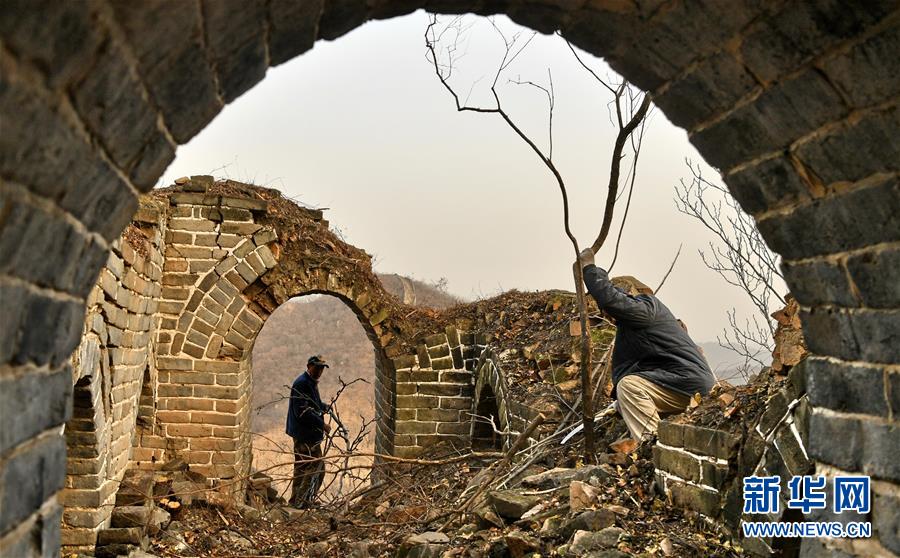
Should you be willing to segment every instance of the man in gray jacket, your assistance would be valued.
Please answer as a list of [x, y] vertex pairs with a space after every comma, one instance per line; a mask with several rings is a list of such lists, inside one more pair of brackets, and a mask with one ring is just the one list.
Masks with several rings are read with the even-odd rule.
[[626, 292], [612, 284], [606, 271], [594, 265], [594, 253], [586, 248], [579, 257], [587, 290], [596, 301], [600, 309], [614, 319], [617, 327], [612, 362], [613, 397], [617, 400], [617, 409], [624, 419], [633, 439], [640, 441], [656, 433], [661, 414], [685, 411], [694, 393], [708, 394], [715, 381], [707, 362], [683, 326], [665, 305], [654, 296], [649, 288], [636, 289]]

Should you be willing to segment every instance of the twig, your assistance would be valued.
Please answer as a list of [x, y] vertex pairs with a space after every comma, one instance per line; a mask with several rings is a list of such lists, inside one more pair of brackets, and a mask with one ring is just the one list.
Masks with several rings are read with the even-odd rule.
[[663, 277], [659, 284], [653, 292], [657, 295], [671, 273], [680, 255], [683, 244], [680, 244], [675, 256], [672, 261], [667, 271]]

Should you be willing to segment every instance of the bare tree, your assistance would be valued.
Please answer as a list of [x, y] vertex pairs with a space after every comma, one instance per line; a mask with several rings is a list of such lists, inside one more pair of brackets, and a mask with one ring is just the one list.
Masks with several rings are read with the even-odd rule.
[[[563, 229], [573, 248], [575, 259], [573, 270], [581, 329], [581, 360], [582, 408], [584, 431], [584, 457], [586, 462], [595, 462], [591, 367], [591, 343], [582, 271], [578, 261], [580, 246], [570, 228], [569, 201], [565, 180], [553, 160], [553, 117], [556, 100], [552, 74], [548, 68], [546, 82], [517, 79], [507, 79], [506, 83], [527, 86], [535, 89], [547, 98], [548, 109], [546, 149], [541, 148], [504, 109], [498, 87], [510, 66], [530, 44], [536, 33], [525, 34], [518, 32], [509, 36], [497, 26], [493, 18], [489, 20], [504, 47], [503, 54], [492, 77], [490, 91], [493, 103], [486, 105], [469, 104], [472, 88], [463, 100], [450, 83], [455, 63], [462, 57], [457, 46], [465, 29], [461, 17], [455, 17], [447, 24], [439, 25], [437, 16], [432, 15], [425, 32], [427, 57], [441, 83], [454, 100], [457, 111], [496, 114], [527, 145], [553, 176], [561, 194], [563, 209]], [[599, 234], [590, 247], [595, 254], [603, 245], [611, 229], [621, 178], [621, 166], [626, 146], [632, 147], [632, 165], [627, 177], [632, 176], [632, 185], [643, 132], [643, 124], [650, 108], [650, 96], [624, 82], [613, 83], [603, 79], [580, 58], [574, 48], [569, 45], [577, 60], [613, 98], [610, 102], [612, 119], [617, 127], [617, 134], [611, 158], [609, 177], [607, 182], [605, 210]], [[634, 132], [639, 129], [640, 133], [635, 140]]]
[[686, 163], [692, 175], [690, 180], [682, 179], [675, 189], [675, 203], [679, 211], [697, 220], [717, 238], [709, 244], [708, 250], [698, 250], [703, 263], [730, 284], [740, 289], [750, 300], [757, 312], [740, 323], [735, 308], [728, 311], [729, 326], [718, 339], [720, 346], [735, 352], [744, 360], [739, 372], [746, 378], [754, 364], [764, 366], [763, 357], [772, 352], [775, 323], [770, 315], [774, 305], [786, 303], [776, 288], [784, 279], [779, 268], [780, 257], [768, 248], [752, 217], [744, 211], [726, 188], [711, 181], [704, 177], [700, 166], [687, 159]]

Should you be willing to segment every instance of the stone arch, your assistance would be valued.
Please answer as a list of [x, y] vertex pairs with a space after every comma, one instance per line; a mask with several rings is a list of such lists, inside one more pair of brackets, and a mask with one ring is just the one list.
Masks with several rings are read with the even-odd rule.
[[[576, 45], [605, 59], [626, 78], [649, 91], [668, 118], [685, 129], [705, 159], [721, 170], [732, 193], [755, 217], [770, 246], [785, 257], [786, 280], [802, 306], [806, 338], [814, 355], [808, 370], [838, 393], [850, 393], [862, 384], [873, 393], [889, 393], [897, 378], [900, 266], [898, 209], [900, 160], [897, 56], [900, 28], [897, 3], [780, 2], [739, 4], [696, 1], [622, 2], [373, 2], [180, 2], [40, 3], [17, 0], [5, 3], [0, 18], [0, 111], [4, 120], [0, 175], [3, 181], [0, 227], [0, 293], [4, 307], [0, 352], [7, 392], [19, 392], [44, 365], [58, 374], [78, 342], [85, 301], [110, 245], [137, 208], [137, 192], [148, 190], [174, 155], [175, 148], [200, 131], [225, 105], [260, 80], [268, 69], [310, 49], [317, 39], [334, 39], [371, 19], [394, 17], [422, 8], [440, 12], [506, 13], [515, 21], [546, 33], [558, 30]], [[894, 400], [886, 412], [849, 413], [843, 399], [825, 390], [811, 393], [810, 450], [815, 459], [843, 471], [866, 471], [885, 483], [879, 505], [894, 506], [900, 475], [886, 448], [899, 446]], [[12, 400], [6, 411], [15, 416], [39, 415], [40, 419], [2, 438], [0, 465], [5, 471], [21, 470], [21, 462], [51, 453], [58, 459], [65, 446], [49, 440], [63, 420], [58, 414], [32, 412], [33, 401]], [[1, 547], [33, 552], [54, 548], [57, 540], [38, 531], [53, 505], [41, 512], [37, 503], [5, 515], [0, 526]], [[60, 467], [45, 472], [49, 479], [23, 498], [29, 502], [49, 502], [64, 473]], [[862, 451], [849, 455], [829, 440], [848, 432]], [[880, 542], [899, 552], [897, 540], [882, 537]]]
[[[476, 370], [475, 398], [473, 402], [472, 435], [472, 449], [507, 449], [512, 442], [512, 425], [509, 414], [509, 407], [510, 403], [507, 397], [509, 390], [501, 368], [497, 365], [492, 351], [488, 347], [481, 355]], [[505, 434], [497, 435], [491, 425], [483, 422], [482, 418], [493, 419], [496, 429]]]
[[160, 304], [161, 326], [157, 336], [156, 364], [160, 372], [154, 432], [142, 432], [135, 460], [138, 467], [151, 467], [165, 456], [170, 444], [175, 444], [192, 468], [231, 489], [241, 490], [250, 469], [252, 445], [249, 420], [252, 376], [251, 350], [258, 334], [273, 311], [290, 298], [312, 294], [328, 294], [341, 300], [354, 312], [372, 343], [375, 354], [376, 450], [380, 453], [393, 453], [395, 370], [387, 351], [399, 351], [392, 312], [395, 302], [372, 273], [368, 254], [345, 244], [329, 232], [320, 212], [305, 210], [269, 191], [232, 182], [213, 183], [211, 177], [194, 177], [189, 181], [157, 196], [167, 200], [165, 260]]

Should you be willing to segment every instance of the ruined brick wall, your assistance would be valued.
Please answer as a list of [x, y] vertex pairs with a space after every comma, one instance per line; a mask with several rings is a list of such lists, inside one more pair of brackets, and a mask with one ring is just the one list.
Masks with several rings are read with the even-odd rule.
[[61, 541], [67, 552], [91, 551], [99, 530], [108, 526], [116, 493], [128, 465], [143, 389], [153, 390], [157, 375], [154, 356], [155, 337], [159, 324], [157, 309], [162, 290], [161, 279], [163, 272], [163, 237], [165, 233], [165, 213], [159, 204], [149, 200], [141, 204], [132, 226], [113, 244], [106, 265], [89, 297], [82, 339], [72, 358], [73, 412], [64, 429], [67, 451], [65, 489], [60, 493], [59, 502], [64, 506]]
[[[757, 419], [738, 428], [733, 424], [720, 428], [707, 428], [681, 420], [661, 420], [658, 441], [653, 451], [657, 482], [675, 505], [693, 510], [708, 517], [720, 520], [730, 527], [735, 538], [741, 538], [739, 521], [803, 521], [802, 517], [787, 515], [788, 482], [793, 475], [812, 474], [813, 464], [807, 455], [809, 406], [805, 380], [805, 364], [791, 368], [785, 383], [765, 402], [765, 409]], [[742, 479], [749, 475], [781, 477], [782, 483], [780, 508], [782, 515], [762, 517], [743, 515]], [[742, 539], [741, 545], [755, 555], [768, 556], [787, 541], [781, 540]], [[860, 546], [867, 553], [873, 549]]]
[[[17, 555], [52, 554], [59, 544], [57, 495], [65, 480], [65, 443], [59, 427], [69, 419], [71, 392], [69, 357], [79, 343], [87, 298], [111, 246], [137, 209], [139, 193], [150, 189], [181, 145], [202, 130], [222, 108], [263, 78], [267, 69], [309, 50], [317, 39], [335, 39], [371, 19], [393, 17], [421, 8], [451, 12], [506, 13], [515, 21], [546, 33], [558, 30], [575, 45], [608, 60], [615, 70], [649, 92], [670, 121], [683, 128], [705, 159], [720, 170], [736, 199], [755, 217], [769, 245], [784, 258], [787, 283], [798, 299], [810, 351], [809, 370], [835, 390], [810, 391], [810, 453], [823, 471], [864, 471], [875, 476], [876, 502], [897, 503], [900, 482], [896, 395], [900, 361], [900, 222], [900, 142], [899, 14], [896, 2], [708, 2], [683, 0], [579, 3], [545, 1], [487, 5], [475, 2], [214, 2], [39, 2], [8, 0], [0, 9], [0, 111], [4, 127], [0, 140], [0, 301], [5, 319], [0, 322], [0, 393], [3, 397], [0, 448], [0, 549]], [[873, 511], [884, 551], [900, 552], [896, 531], [898, 515]], [[862, 407], [840, 395], [863, 392], [879, 403]], [[48, 386], [39, 406], [31, 395], [38, 385]], [[853, 441], [845, 447], [830, 442], [838, 437]]]
[[249, 195], [212, 193], [212, 177], [200, 176], [180, 180], [178, 188], [143, 199], [134, 222], [115, 243], [91, 295], [81, 340], [71, 362], [74, 412], [66, 427], [68, 454], [66, 487], [60, 495], [63, 511], [62, 542], [67, 551], [90, 551], [109, 521], [126, 468], [153, 470], [177, 456], [223, 491], [242, 495], [251, 468], [252, 442], [249, 419], [252, 383], [252, 347], [262, 326], [278, 305], [293, 297], [320, 292], [339, 297], [354, 310], [373, 344], [375, 362], [376, 452], [412, 457], [435, 442], [451, 440], [459, 447], [468, 446], [474, 358], [480, 348], [474, 334], [458, 334], [454, 328], [425, 338], [419, 349], [403, 349], [401, 332], [394, 326], [387, 294], [372, 273], [367, 256], [348, 258], [329, 250], [335, 246], [321, 213], [290, 205], [299, 215], [283, 216], [284, 206], [269, 214], [270, 202], [252, 195], [263, 190], [246, 187]]

